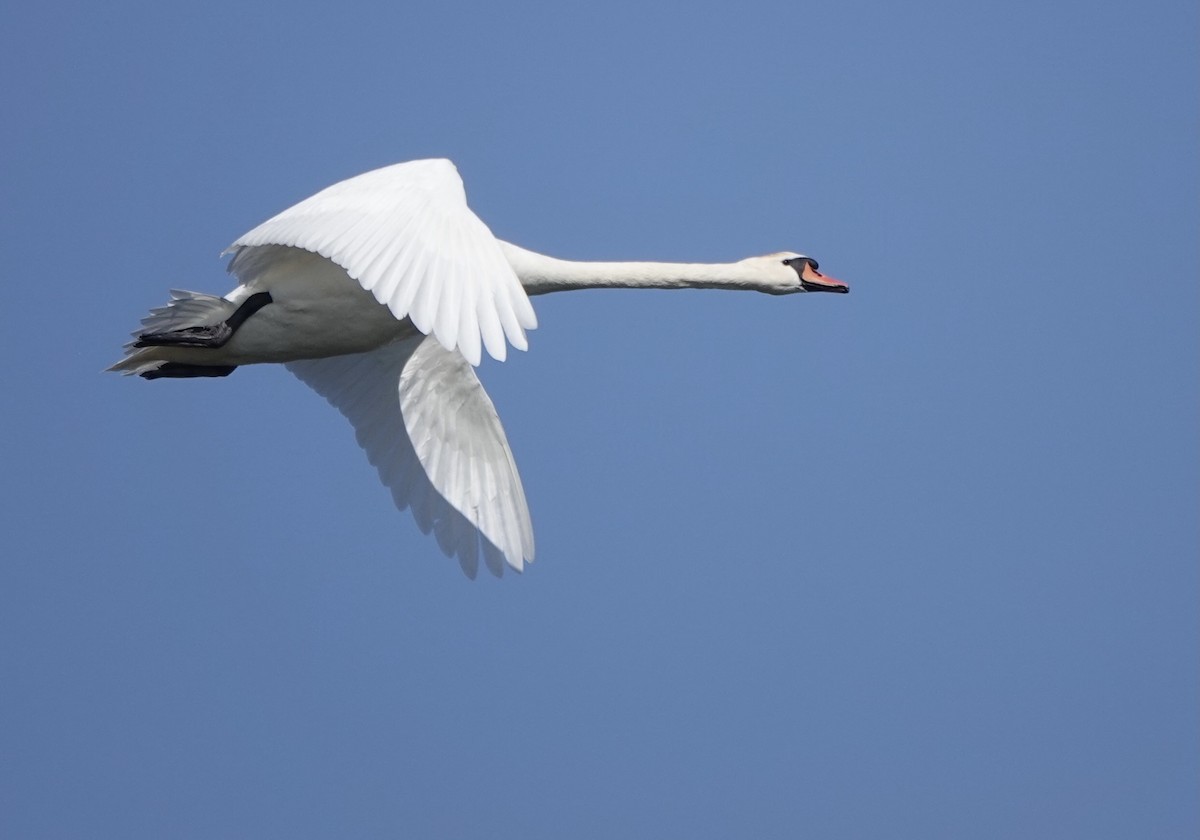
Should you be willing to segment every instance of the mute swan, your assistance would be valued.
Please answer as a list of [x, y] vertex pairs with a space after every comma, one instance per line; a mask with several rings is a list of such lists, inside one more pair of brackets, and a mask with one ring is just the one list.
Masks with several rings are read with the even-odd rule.
[[573, 262], [547, 257], [497, 239], [467, 205], [463, 183], [451, 161], [438, 159], [402, 163], [362, 174], [326, 188], [246, 233], [226, 250], [239, 285], [225, 297], [175, 290], [166, 306], [153, 309], [113, 370], [150, 379], [229, 375], [238, 365], [278, 361], [332, 404], [354, 425], [357, 439], [401, 510], [409, 507], [423, 533], [434, 532], [443, 553], [457, 558], [466, 575], [475, 576], [479, 557], [499, 577], [505, 564], [518, 571], [534, 559], [534, 538], [524, 493], [501, 423], [472, 368], [481, 361], [481, 348], [498, 361], [506, 357], [506, 342], [524, 351], [527, 331], [537, 324], [528, 296], [563, 290], [601, 287], [746, 289], [774, 294], [849, 291], [846, 284], [818, 272], [816, 260], [788, 251], [724, 264]]

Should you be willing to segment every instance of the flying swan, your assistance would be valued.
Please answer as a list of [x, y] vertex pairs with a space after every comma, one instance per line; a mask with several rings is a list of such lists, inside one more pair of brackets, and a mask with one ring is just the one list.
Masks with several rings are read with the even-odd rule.
[[498, 240], [467, 205], [463, 182], [451, 161], [436, 159], [395, 164], [336, 183], [273, 217], [236, 240], [226, 251], [239, 285], [223, 297], [175, 290], [166, 306], [152, 310], [112, 370], [149, 379], [226, 376], [242, 364], [282, 363], [350, 420], [359, 442], [401, 511], [408, 507], [424, 534], [433, 531], [441, 549], [474, 578], [480, 555], [492, 573], [501, 575], [505, 564], [518, 571], [534, 559], [534, 537], [524, 492], [499, 417], [474, 372], [484, 348], [495, 360], [505, 360], [506, 343], [525, 351], [527, 330], [537, 327], [529, 296], [564, 290], [592, 288], [718, 288], [772, 293], [848, 292], [848, 285], [819, 272], [816, 260], [788, 251], [724, 264], [564, 261]]

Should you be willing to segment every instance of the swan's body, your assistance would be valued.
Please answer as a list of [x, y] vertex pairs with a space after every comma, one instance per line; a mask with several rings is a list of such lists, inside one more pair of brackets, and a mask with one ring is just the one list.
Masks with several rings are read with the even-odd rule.
[[537, 325], [528, 296], [561, 290], [604, 287], [745, 289], [781, 294], [804, 291], [847, 291], [845, 284], [820, 274], [813, 259], [789, 252], [722, 264], [572, 262], [555, 259], [497, 240], [467, 206], [461, 179], [449, 160], [429, 160], [394, 165], [341, 182], [282, 212], [234, 242], [229, 269], [241, 283], [225, 297], [175, 291], [169, 304], [152, 312], [114, 370], [153, 378], [227, 375], [239, 364], [281, 362], [346, 415], [400, 509], [410, 508], [423, 532], [435, 531], [440, 546], [473, 577], [480, 553], [497, 576], [506, 564], [519, 571], [535, 557], [532, 529], [520, 480], [495, 410], [472, 370], [483, 351], [502, 361], [507, 343], [526, 350], [525, 331]]

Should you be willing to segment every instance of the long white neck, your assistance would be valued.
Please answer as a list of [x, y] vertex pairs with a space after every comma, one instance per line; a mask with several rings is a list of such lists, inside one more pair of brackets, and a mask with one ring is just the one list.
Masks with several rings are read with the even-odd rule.
[[778, 283], [765, 276], [761, 265], [748, 261], [714, 264], [646, 262], [586, 262], [562, 260], [537, 253], [503, 241], [498, 242], [528, 295], [535, 295], [558, 291], [593, 288], [647, 288], [652, 289], [695, 288], [749, 290], [779, 293]]

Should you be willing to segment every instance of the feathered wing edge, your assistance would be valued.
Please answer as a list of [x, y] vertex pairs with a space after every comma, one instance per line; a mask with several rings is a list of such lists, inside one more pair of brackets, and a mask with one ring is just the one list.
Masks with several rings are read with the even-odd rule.
[[353, 425], [358, 441], [400, 510], [409, 509], [422, 533], [433, 532], [443, 553], [456, 558], [467, 577], [475, 578], [480, 553], [491, 573], [501, 576], [505, 563], [518, 571], [535, 558], [532, 527], [521, 482], [496, 411], [470, 365], [459, 353], [446, 350], [438, 342], [415, 336], [367, 353], [287, 363], [287, 368], [340, 411]]

